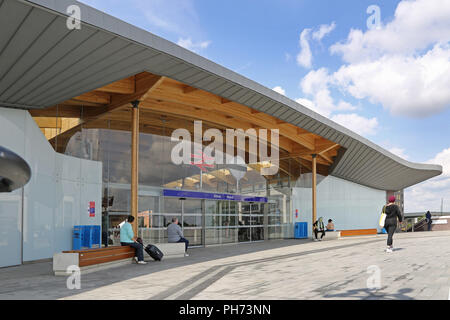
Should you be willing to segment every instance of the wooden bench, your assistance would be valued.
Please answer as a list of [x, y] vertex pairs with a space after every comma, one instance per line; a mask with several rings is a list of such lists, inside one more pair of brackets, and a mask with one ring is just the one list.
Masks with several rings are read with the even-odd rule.
[[53, 259], [53, 270], [56, 275], [67, 275], [67, 268], [73, 265], [78, 267], [85, 273], [88, 271], [95, 271], [122, 264], [128, 264], [132, 262], [135, 255], [135, 251], [133, 248], [126, 246], [122, 246], [118, 247], [111, 247], [95, 249], [80, 250], [62, 251], [64, 252], [54, 254]]
[[341, 230], [340, 232], [341, 237], [353, 236], [368, 235], [375, 235], [379, 232], [378, 231], [377, 229], [357, 229], [353, 230]]
[[[95, 249], [64, 251], [53, 255], [53, 270], [56, 275], [66, 276], [71, 274], [66, 271], [69, 266], [77, 266], [84, 274], [90, 272], [101, 270], [120, 265], [134, 263], [135, 249], [128, 246], [113, 246], [111, 247]], [[169, 258], [184, 257], [185, 247], [185, 243], [162, 243], [158, 244], [154, 244], [164, 253], [164, 259]], [[144, 250], [144, 260], [147, 261], [154, 261], [153, 260]]]

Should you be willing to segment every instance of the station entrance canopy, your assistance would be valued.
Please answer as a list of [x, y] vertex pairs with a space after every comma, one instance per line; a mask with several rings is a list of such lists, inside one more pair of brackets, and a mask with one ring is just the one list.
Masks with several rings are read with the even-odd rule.
[[[295, 175], [312, 169], [314, 161], [317, 165], [317, 172], [330, 175], [381, 190], [399, 190], [441, 174], [443, 168], [437, 165], [413, 163], [396, 156], [346, 128], [263, 86], [179, 46], [81, 3], [67, 0], [52, 1], [44, 0], [0, 0], [0, 105], [5, 107], [29, 109], [51, 142], [58, 136], [58, 149], [76, 126], [101, 127], [109, 120], [118, 130], [130, 130], [133, 126], [131, 102], [140, 99], [139, 132], [157, 130], [161, 121], [176, 127], [176, 121], [187, 118], [201, 120], [208, 126], [219, 128], [280, 128], [280, 170], [283, 175]], [[81, 8], [81, 29], [67, 28], [67, 8], [75, 4]], [[46, 124], [47, 118], [55, 117], [55, 109], [59, 114], [55, 125]]]

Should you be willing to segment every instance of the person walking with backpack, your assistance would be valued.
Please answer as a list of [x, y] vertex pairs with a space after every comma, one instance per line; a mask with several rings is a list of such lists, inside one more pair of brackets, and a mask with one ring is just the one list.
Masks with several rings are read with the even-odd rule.
[[387, 247], [385, 251], [388, 253], [393, 253], [393, 235], [396, 230], [398, 222], [404, 221], [399, 208], [395, 203], [395, 199], [396, 200], [395, 196], [390, 196], [388, 200], [390, 202], [384, 206], [383, 211], [386, 215], [384, 227], [388, 234], [387, 243]]

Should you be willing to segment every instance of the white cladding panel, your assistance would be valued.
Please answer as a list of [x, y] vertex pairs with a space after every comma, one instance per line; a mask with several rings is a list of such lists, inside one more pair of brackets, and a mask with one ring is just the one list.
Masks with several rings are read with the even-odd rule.
[[[386, 199], [386, 192], [364, 186], [332, 176], [328, 176], [323, 178], [317, 186], [317, 218], [324, 217], [324, 223], [327, 224], [328, 219], [332, 219], [335, 225], [335, 229], [339, 230], [379, 228], [378, 221], [382, 207], [385, 203]], [[312, 191], [311, 186], [299, 187], [304, 184], [297, 183], [293, 189], [292, 198], [294, 218], [295, 222], [308, 222], [308, 236], [311, 237], [312, 231]], [[299, 216], [295, 218], [296, 208]]]
[[[27, 111], [0, 107], [0, 144], [23, 157], [31, 168], [32, 176], [29, 182], [23, 189], [23, 211], [22, 207], [22, 189], [11, 193], [0, 194], [0, 232], [1, 236], [0, 245], [0, 267], [19, 264], [23, 261], [29, 261], [50, 258], [57, 252], [72, 249], [72, 230], [74, 225], [101, 225], [102, 173], [102, 164], [98, 162], [76, 158], [57, 153], [53, 149], [41, 131]], [[90, 201], [95, 201], [95, 217], [90, 217], [88, 210]]]

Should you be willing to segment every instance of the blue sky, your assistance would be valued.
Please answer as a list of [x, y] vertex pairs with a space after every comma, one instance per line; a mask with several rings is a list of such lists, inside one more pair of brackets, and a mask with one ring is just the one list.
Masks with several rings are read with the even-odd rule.
[[[450, 211], [450, 8], [450, 0], [388, 0], [384, 1], [368, 0], [276, 0], [219, 1], [201, 0], [83, 0], [83, 2], [180, 45], [270, 88], [276, 88], [290, 98], [351, 129], [388, 150], [410, 161], [436, 163], [444, 165], [444, 175], [405, 190], [406, 211], [440, 210], [440, 199], [444, 197], [444, 209]], [[369, 31], [367, 21], [374, 12], [366, 13], [369, 5], [377, 5], [380, 10], [380, 24], [378, 29]]]

